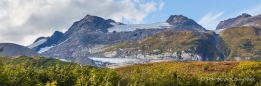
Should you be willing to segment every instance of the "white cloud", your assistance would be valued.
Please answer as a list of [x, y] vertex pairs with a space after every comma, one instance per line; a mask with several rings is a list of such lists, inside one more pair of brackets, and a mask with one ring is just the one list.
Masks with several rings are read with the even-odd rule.
[[165, 3], [162, 1], [160, 1], [159, 8], [160, 12], [161, 11]]
[[132, 0], [136, 3], [139, 3], [141, 1], [139, 0]]
[[144, 18], [151, 13], [156, 11], [157, 4], [153, 1], [149, 2], [142, 2], [142, 4], [140, 0], [0, 0], [0, 43], [5, 42], [11, 42], [20, 44], [24, 45], [28, 45], [32, 43], [37, 37], [42, 36], [49, 36], [56, 30], [62, 31], [66, 31], [72, 24], [72, 23], [81, 19], [88, 14], [99, 16], [107, 19], [110, 18], [120, 22], [124, 20], [125, 21], [133, 23], [138, 23], [142, 22]]
[[212, 14], [214, 13], [212, 11], [208, 13], [199, 20], [198, 23], [204, 27], [204, 28], [214, 30], [220, 21], [220, 17], [226, 12], [220, 12], [216, 14]]

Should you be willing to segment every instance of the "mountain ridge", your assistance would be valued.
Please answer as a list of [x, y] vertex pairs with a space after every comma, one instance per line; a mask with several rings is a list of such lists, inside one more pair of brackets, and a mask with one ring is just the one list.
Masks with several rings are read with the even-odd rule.
[[246, 13], [244, 13], [234, 18], [230, 18], [226, 20], [222, 21], [217, 25], [216, 30], [230, 28], [230, 27], [243, 26], [258, 26], [254, 23], [259, 22], [261, 22], [261, 14], [254, 16], [252, 16]]
[[[54, 46], [48, 46], [46, 47], [50, 47], [40, 54], [47, 57], [51, 57], [61, 59], [65, 59], [69, 60], [86, 64], [90, 64], [88, 63], [92, 61], [87, 58], [90, 56], [98, 57], [102, 55], [100, 55], [95, 54], [98, 52], [103, 51], [105, 46], [119, 44], [125, 42], [133, 43], [137, 42], [161, 32], [167, 30], [178, 31], [187, 30], [191, 30], [194, 32], [203, 32], [207, 30], [193, 20], [181, 15], [178, 16], [174, 15], [170, 16], [165, 25], [169, 24], [170, 25], [166, 26], [161, 27], [161, 26], [145, 28], [138, 28], [141, 26], [137, 25], [134, 28], [134, 25], [128, 25], [120, 23], [118, 23], [111, 19], [107, 19], [107, 20], [97, 16], [93, 16], [88, 14], [85, 17], [78, 21], [74, 22], [72, 26], [68, 29], [61, 38], [58, 43], [52, 45], [56, 45]], [[130, 27], [132, 27], [130, 31], [116, 31], [108, 32], [108, 31], [111, 27], [115, 27], [117, 26], [122, 28], [116, 28], [116, 30], [118, 29], [122, 29]], [[176, 22], [180, 23], [178, 25], [173, 23], [178, 23]], [[40, 47], [40, 48], [45, 49], [44, 47]], [[144, 25], [141, 27], [145, 27]], [[147, 25], [150, 26], [150, 24]]]
[[206, 30], [206, 29], [197, 23], [193, 20], [186, 17], [182, 15], [171, 15], [166, 22], [167, 22], [171, 25], [174, 25], [169, 28], [174, 28], [180, 30], [180, 29], [182, 30], [186, 29], [184, 30], [193, 30], [201, 32], [205, 32]]
[[[229, 56], [228, 52], [224, 51], [224, 47], [230, 46], [227, 43], [227, 39], [225, 44], [223, 39], [225, 39], [222, 34], [217, 34], [212, 31], [207, 30], [193, 20], [186, 17], [182, 15], [171, 15], [165, 22], [159, 23], [138, 25], [126, 24], [118, 23], [111, 19], [104, 19], [97, 16], [88, 15], [78, 21], [74, 22], [72, 26], [66, 31], [60, 39], [56, 39], [59, 41], [53, 46], [46, 46], [50, 47], [43, 52], [42, 51], [41, 55], [54, 58], [60, 59], [64, 59], [72, 61], [83, 64], [89, 64], [93, 61], [87, 57], [123, 58], [130, 58], [149, 59], [147, 57], [153, 57], [150, 59], [173, 59], [202, 61], [215, 60], [226, 60], [226, 56]], [[222, 21], [220, 22], [224, 22], [227, 24], [231, 24], [231, 27], [243, 25], [248, 24], [254, 25], [254, 27], [260, 26], [261, 24], [259, 21], [259, 16], [252, 16], [247, 14], [243, 14], [238, 17]], [[169, 53], [170, 52], [155, 52], [160, 51], [164, 48], [173, 48], [180, 47], [181, 49], [177, 51]], [[143, 46], [148, 44], [155, 47], [152, 50]], [[166, 38], [173, 40], [180, 40], [178, 41], [172, 42], [165, 40]], [[173, 35], [166, 36], [157, 34], [171, 34]], [[218, 27], [226, 26], [220, 23]], [[182, 38], [187, 36], [191, 36], [193, 38]], [[142, 43], [146, 40], [150, 40], [148, 43]], [[154, 53], [156, 55], [148, 54], [147, 49], [150, 53]], [[174, 58], [161, 58], [164, 57], [170, 57], [176, 57]], [[242, 23], [237, 23], [236, 21], [240, 21]], [[142, 46], [145, 50], [145, 51], [141, 49]], [[174, 34], [182, 34], [178, 36]], [[156, 42], [154, 42], [158, 39], [161, 39]], [[183, 34], [188, 32], [190, 34]], [[190, 41], [183, 41], [185, 40], [192, 40]], [[191, 51], [192, 48], [195, 51]], [[111, 49], [114, 47], [116, 49]], [[231, 21], [228, 23], [225, 22]], [[179, 59], [184, 58], [186, 59]]]
[[5, 56], [9, 57], [18, 56], [27, 56], [31, 57], [36, 56], [40, 56], [38, 53], [33, 50], [31, 50], [31, 49], [24, 46], [12, 43], [0, 43], [0, 56]]

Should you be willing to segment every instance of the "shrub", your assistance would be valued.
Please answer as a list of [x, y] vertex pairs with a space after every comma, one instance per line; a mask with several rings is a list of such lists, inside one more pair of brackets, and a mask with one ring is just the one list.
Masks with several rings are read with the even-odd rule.
[[205, 64], [204, 66], [203, 64], [203, 70], [208, 70], [209, 66], [209, 64]]

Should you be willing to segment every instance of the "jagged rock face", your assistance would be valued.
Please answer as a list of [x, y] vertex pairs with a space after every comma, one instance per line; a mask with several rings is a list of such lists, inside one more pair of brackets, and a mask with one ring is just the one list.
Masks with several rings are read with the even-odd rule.
[[36, 39], [34, 43], [39, 42], [41, 40], [47, 40], [41, 44], [37, 45], [39, 46], [32, 47], [32, 49], [38, 52], [41, 48], [48, 47], [48, 46], [57, 45], [59, 41], [63, 36], [63, 33], [58, 31], [55, 31], [51, 37], [40, 37]]
[[88, 57], [105, 57], [100, 52], [104, 51], [108, 46], [114, 45], [126, 42], [131, 43], [136, 43], [141, 41], [142, 40], [152, 36], [163, 31], [168, 30], [190, 30], [198, 32], [204, 32], [205, 30], [204, 28], [199, 25], [194, 21], [183, 16], [171, 16], [168, 20], [167, 22], [171, 24], [171, 28], [166, 28], [154, 29], [156, 28], [148, 29], [137, 29], [133, 31], [115, 32], [108, 32], [108, 28], [113, 27], [112, 23], [115, 24], [120, 25], [124, 25], [124, 24], [116, 22], [115, 21], [110, 19], [106, 20], [100, 17], [88, 15], [81, 19], [81, 20], [74, 23], [69, 29], [69, 30], [64, 33], [60, 39], [56, 44], [56, 46], [52, 48], [45, 52], [41, 53], [41, 55], [48, 57], [53, 57], [53, 58], [70, 60], [84, 65], [88, 64], [92, 62]]
[[64, 35], [62, 39], [59, 41], [62, 42], [69, 38], [69, 37], [76, 36], [90, 32], [101, 32], [105, 33], [109, 31], [107, 29], [113, 26], [114, 25], [109, 24], [116, 21], [110, 20], [112, 19], [106, 20], [100, 17], [88, 15], [86, 16], [82, 19], [81, 20], [74, 23]]
[[172, 24], [171, 29], [176, 30], [190, 30], [202, 32], [206, 31], [207, 30], [193, 20], [186, 17], [182, 15], [171, 15], [167, 21], [165, 22], [168, 22], [171, 26]]
[[207, 60], [209, 59], [205, 59], [201, 56], [193, 53], [187, 53], [183, 51], [179, 52], [169, 53], [168, 52], [159, 54], [151, 54], [145, 53], [141, 51], [137, 51], [129, 53], [131, 49], [122, 49], [120, 50], [107, 52], [103, 54], [105, 56], [103, 57], [112, 58], [135, 58], [143, 60], [160, 60], [158, 59], [163, 60], [175, 60], [192, 61], [200, 61]]
[[183, 25], [196, 25], [197, 23], [191, 19], [188, 19], [187, 17], [180, 15], [171, 15], [167, 21], [165, 21], [172, 25], [182, 24]]
[[53, 35], [49, 38], [47, 39], [47, 43], [50, 44], [57, 44], [59, 40], [63, 37], [64, 34], [62, 32], [56, 31], [55, 31]]
[[261, 21], [259, 22], [255, 22], [254, 25], [255, 27], [260, 28], [261, 28]]
[[139, 30], [124, 32], [108, 33], [92, 33], [84, 34], [79, 37], [82, 43], [87, 44], [106, 44], [104, 45], [113, 44], [118, 44], [124, 42], [138, 42], [136, 41], [141, 40], [143, 39], [151, 36], [164, 30], [165, 29], [137, 29]]
[[88, 57], [100, 57], [98, 56], [104, 57], [96, 53], [102, 51], [103, 51], [105, 46], [110, 45], [112, 45], [124, 42], [136, 42], [140, 40], [151, 36], [162, 31], [163, 30], [153, 29], [141, 29], [131, 32], [122, 32], [110, 33], [96, 32], [83, 34], [79, 35], [76, 37], [72, 37], [62, 43], [59, 44], [59, 46], [54, 47], [47, 51], [41, 54], [44, 56], [48, 57], [52, 57], [61, 59], [65, 59], [73, 61], [82, 63], [83, 64], [88, 64]]
[[164, 31], [160, 33], [159, 33], [141, 41], [137, 43], [129, 44], [131, 43], [124, 43], [112, 46], [107, 48], [102, 54], [104, 57], [115, 58], [119, 58], [121, 57], [126, 58], [130, 58], [149, 59], [147, 60], [154, 59], [166, 59], [187, 60], [194, 60], [198, 61], [215, 60], [224, 60], [225, 56], [224, 58], [222, 55], [218, 50], [215, 45], [215, 34], [210, 32], [204, 33], [195, 32], [189, 31]]
[[236, 16], [238, 17], [228, 19], [220, 22], [216, 28], [216, 30], [230, 28], [230, 27], [241, 26], [256, 26], [256, 22], [261, 22], [261, 14], [256, 16], [252, 16], [248, 14], [244, 13], [242, 15]]
[[41, 37], [37, 38], [34, 42], [35, 43], [43, 39], [47, 39], [47, 37]]
[[[108, 32], [108, 28], [112, 27], [113, 26], [109, 23], [116, 23], [115, 21], [110, 19], [106, 20], [102, 18], [94, 16], [88, 15], [79, 21], [74, 23], [66, 33], [65, 31], [65, 33], [56, 46], [45, 52], [41, 53], [43, 56], [56, 58], [61, 59], [65, 59], [84, 64], [88, 64], [92, 61], [87, 57], [94, 56], [100, 56], [95, 53], [101, 51], [105, 46], [110, 45], [116, 44], [124, 42], [136, 42], [143, 39], [151, 36], [164, 30], [165, 29], [138, 29], [134, 31], [120, 32]], [[119, 25], [123, 25], [120, 22]]]
[[23, 46], [15, 44], [9, 43], [0, 43], [0, 49], [1, 47], [0, 52], [0, 56], [6, 56], [10, 57], [15, 56], [28, 56], [30, 57], [35, 56], [41, 56], [36, 52], [35, 51]]

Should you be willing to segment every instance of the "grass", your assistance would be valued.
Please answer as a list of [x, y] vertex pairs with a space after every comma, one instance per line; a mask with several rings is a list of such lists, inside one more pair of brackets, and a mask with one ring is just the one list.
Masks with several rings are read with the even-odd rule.
[[[158, 70], [162, 70], [170, 72], [180, 72], [188, 74], [195, 74], [197, 75], [199, 73], [206, 75], [210, 75], [218, 73], [223, 73], [221, 72], [229, 71], [234, 68], [238, 66], [240, 62], [241, 63], [250, 63], [246, 61], [241, 62], [237, 61], [231, 61], [221, 62], [217, 61], [209, 62], [192, 62], [194, 61], [188, 62], [183, 62], [171, 61], [169, 62], [161, 62], [155, 63], [143, 64], [139, 64], [131, 66], [124, 67], [116, 69], [116, 70], [124, 75], [130, 73], [127, 71], [130, 71], [136, 68], [139, 68], [145, 71], [145, 70], [147, 71]], [[257, 63], [259, 62], [255, 62], [253, 63]], [[260, 61], [259, 63], [261, 63]]]
[[6, 57], [0, 57], [0, 60], [1, 64], [6, 65], [12, 65], [14, 66], [22, 63], [26, 63], [26, 66], [32, 65], [37, 67], [41, 67], [42, 66], [44, 68], [46, 68], [50, 66], [54, 66], [58, 64], [61, 65], [76, 65], [75, 63], [65, 62], [61, 61], [57, 59], [50, 58], [40, 57], [31, 57], [21, 56], [18, 56], [14, 57], [10, 57], [12, 58]]
[[[97, 68], [86, 66], [81, 66], [76, 64], [70, 63], [66, 63], [58, 62], [54, 59], [45, 58], [41, 57], [28, 58], [24, 57], [10, 58], [1, 57], [0, 70], [0, 84], [4, 86], [15, 86], [19, 85], [24, 86], [82, 86], [261, 86], [261, 61], [225, 61], [220, 62], [216, 61], [210, 62], [198, 62], [194, 61], [184, 62], [173, 61], [152, 63], [146, 64], [141, 64], [133, 65], [115, 69], [101, 68]], [[53, 65], [47, 65], [44, 69], [44, 65], [49, 62]], [[33, 64], [43, 64], [41, 66]]]
[[[206, 86], [229, 86], [233, 85], [240, 86], [260, 86], [261, 74], [260, 67], [261, 69], [261, 62], [259, 61], [225, 61], [219, 62], [221, 61], [205, 62], [183, 62], [171, 61], [169, 62], [162, 62], [146, 64], [139, 64], [115, 69], [124, 79], [129, 80], [138, 73], [140, 77], [139, 77], [140, 82], [152, 82], [154, 81], [142, 79], [145, 78], [149, 79], [151, 78], [153, 79], [161, 77], [157, 80], [164, 82], [164, 79], [168, 79], [166, 83], [171, 82], [170, 80], [174, 80], [170, 77], [176, 77], [174, 79], [178, 79], [175, 84], [175, 86], [180, 85]], [[218, 80], [222, 80], [223, 81], [218, 81]], [[200, 79], [204, 79], [203, 81]], [[134, 72], [137, 71], [139, 72]]]
[[224, 52], [225, 52], [226, 56], [228, 56], [227, 60], [233, 60], [235, 56], [236, 57], [240, 57], [243, 58], [247, 57], [260, 58], [261, 56], [261, 43], [260, 45], [261, 39], [261, 31], [260, 29], [246, 26], [242, 26], [244, 27], [235, 27], [229, 28], [221, 32], [221, 35], [220, 35], [222, 39], [220, 39], [221, 50]]

